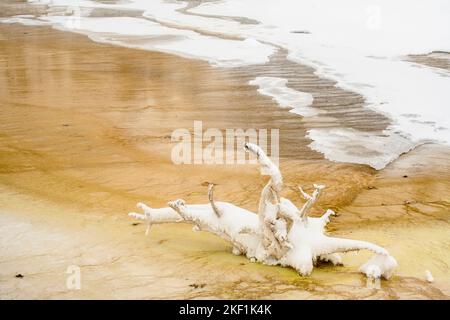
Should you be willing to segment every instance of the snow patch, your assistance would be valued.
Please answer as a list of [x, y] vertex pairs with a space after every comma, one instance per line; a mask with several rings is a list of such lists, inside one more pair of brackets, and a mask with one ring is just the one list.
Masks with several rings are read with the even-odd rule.
[[319, 110], [311, 107], [313, 100], [313, 96], [309, 93], [298, 91], [287, 87], [288, 80], [286, 79], [275, 77], [258, 77], [248, 83], [251, 85], [255, 85], [259, 87], [258, 92], [264, 95], [272, 97], [282, 108], [293, 108], [289, 111], [307, 118], [318, 114]]
[[329, 128], [318, 128], [308, 130], [307, 136], [314, 141], [308, 147], [323, 154], [329, 160], [342, 162], [364, 164], [368, 165], [377, 170], [383, 169], [387, 165], [399, 157], [398, 156], [415, 148], [417, 144], [397, 133], [386, 131], [382, 134], [358, 131], [353, 129]]

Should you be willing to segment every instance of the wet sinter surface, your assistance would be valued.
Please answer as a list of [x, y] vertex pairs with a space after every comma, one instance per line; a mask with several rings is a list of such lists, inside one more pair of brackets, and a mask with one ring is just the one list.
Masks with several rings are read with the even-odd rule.
[[[113, 47], [94, 43], [82, 36], [60, 32], [44, 27], [26, 27], [15, 25], [0, 25], [0, 226], [0, 297], [5, 298], [387, 298], [447, 298], [449, 293], [449, 178], [448, 149], [433, 145], [425, 145], [404, 156], [380, 172], [364, 166], [334, 163], [324, 160], [300, 141], [299, 146], [289, 143], [297, 137], [303, 137], [304, 129], [295, 115], [277, 107], [271, 99], [260, 95], [232, 70], [215, 69], [204, 63], [164, 54]], [[174, 128], [192, 128], [193, 120], [203, 120], [206, 127], [275, 127], [288, 128], [281, 134], [281, 167], [285, 180], [284, 195], [301, 205], [297, 185], [310, 189], [312, 182], [328, 185], [314, 212], [319, 213], [330, 207], [340, 214], [330, 224], [329, 232], [334, 235], [372, 241], [387, 248], [400, 264], [396, 275], [392, 280], [374, 284], [358, 273], [358, 267], [369, 257], [364, 253], [345, 256], [345, 267], [319, 266], [310, 277], [302, 278], [291, 269], [263, 266], [231, 254], [231, 246], [214, 236], [202, 232], [194, 233], [187, 225], [163, 225], [154, 227], [149, 237], [144, 236], [145, 226], [129, 219], [125, 213], [133, 211], [138, 200], [155, 207], [164, 206], [167, 201], [182, 198], [191, 203], [206, 203], [207, 182], [217, 183], [216, 198], [256, 211], [260, 191], [265, 181], [254, 166], [175, 166], [170, 159], [170, 134]], [[67, 289], [67, 268], [74, 265], [81, 269], [81, 290]], [[425, 270], [430, 270], [436, 280], [432, 284], [425, 282]]]

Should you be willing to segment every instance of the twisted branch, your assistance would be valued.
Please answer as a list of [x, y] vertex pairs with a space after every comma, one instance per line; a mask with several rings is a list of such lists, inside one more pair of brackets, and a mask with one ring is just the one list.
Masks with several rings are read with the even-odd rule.
[[219, 218], [222, 216], [222, 212], [220, 210], [216, 205], [213, 198], [214, 184], [210, 183], [208, 189], [208, 198], [210, 202], [212, 208], [217, 217]]

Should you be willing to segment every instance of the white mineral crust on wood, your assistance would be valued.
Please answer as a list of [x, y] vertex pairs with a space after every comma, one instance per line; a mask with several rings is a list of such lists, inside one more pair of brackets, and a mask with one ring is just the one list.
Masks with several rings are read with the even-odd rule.
[[298, 208], [289, 200], [279, 195], [283, 185], [283, 179], [278, 167], [274, 164], [259, 146], [246, 142], [245, 149], [255, 155], [264, 172], [268, 173], [270, 178], [262, 191], [257, 214], [229, 203], [215, 201], [213, 195], [214, 185], [210, 185], [208, 194], [209, 204], [187, 204], [181, 199], [169, 202], [168, 207], [155, 209], [139, 202], [138, 207], [143, 210], [143, 214], [131, 212], [129, 216], [148, 221], [147, 234], [152, 224], [186, 222], [194, 225], [194, 230], [199, 230], [211, 232], [231, 243], [233, 247], [232, 252], [236, 254], [245, 255], [249, 260], [271, 265], [278, 265], [295, 268], [301, 276], [310, 275], [316, 262], [325, 261], [338, 265], [342, 264], [341, 254], [349, 251], [368, 250], [374, 252], [374, 256], [360, 268], [361, 272], [370, 278], [382, 278], [389, 279], [397, 265], [396, 259], [389, 255], [387, 250], [370, 242], [332, 237], [325, 235], [325, 228], [334, 212], [328, 209], [319, 219], [308, 216], [310, 210], [317, 200], [324, 186], [314, 185], [314, 192], [310, 195], [300, 189], [300, 193], [306, 201], [302, 208]]

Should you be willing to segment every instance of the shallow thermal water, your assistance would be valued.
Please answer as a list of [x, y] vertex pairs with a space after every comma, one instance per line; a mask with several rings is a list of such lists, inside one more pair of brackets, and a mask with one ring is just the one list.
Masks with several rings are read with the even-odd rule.
[[[438, 0], [415, 4], [402, 4], [401, 8], [408, 7], [407, 12], [399, 11], [399, 5], [382, 0], [373, 3], [347, 0], [342, 2], [323, 0], [319, 3], [307, 1], [301, 3], [285, 0], [280, 3], [267, 1], [185, 1], [175, 2], [138, 0], [126, 2], [44, 0], [30, 1], [30, 5], [45, 5], [45, 13], [32, 16], [22, 15], [2, 20], [7, 23], [19, 22], [28, 25], [50, 25], [58, 29], [86, 34], [94, 41], [135, 48], [173, 53], [181, 56], [205, 60], [216, 67], [256, 69], [249, 73], [249, 83], [257, 85], [258, 79], [279, 78], [278, 82], [272, 82], [271, 97], [283, 108], [288, 102], [304, 125], [306, 137], [313, 141], [308, 147], [321, 153], [329, 160], [367, 164], [379, 170], [402, 154], [425, 142], [434, 141], [449, 144], [450, 136], [448, 117], [441, 117], [450, 100], [448, 70], [419, 67], [401, 57], [409, 54], [430, 52], [434, 50], [448, 50], [449, 27], [447, 16], [450, 9], [447, 2]], [[283, 73], [284, 66], [300, 64], [314, 67], [314, 73], [329, 80], [328, 85], [337, 85], [334, 95], [323, 98], [315, 86], [324, 85], [297, 72], [298, 67]], [[337, 100], [347, 89], [362, 95], [344, 104]], [[301, 95], [309, 96], [307, 106], [298, 107], [298, 100]], [[415, 29], [405, 30], [403, 25], [410, 25]], [[418, 19], [426, 12], [427, 19]], [[374, 118], [374, 110], [380, 114]]]

